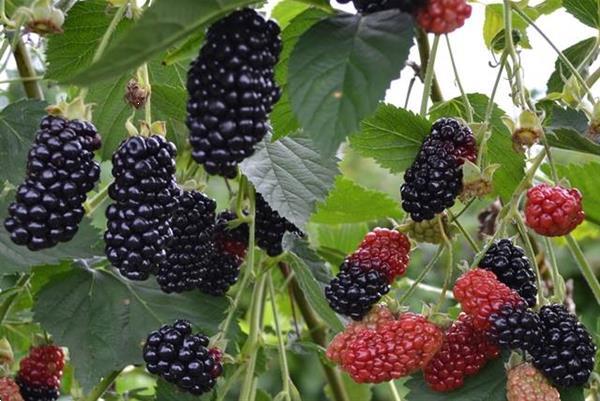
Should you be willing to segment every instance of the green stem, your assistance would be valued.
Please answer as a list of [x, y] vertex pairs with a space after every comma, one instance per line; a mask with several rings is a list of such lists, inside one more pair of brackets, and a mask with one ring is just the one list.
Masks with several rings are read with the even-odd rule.
[[552, 180], [553, 178], [555, 185], [556, 183], [557, 185], [560, 180], [556, 166], [554, 162], [554, 159], [552, 155], [550, 146], [549, 144], [545, 133], [543, 133], [541, 139], [551, 168]]
[[103, 394], [107, 391], [117, 378], [120, 375], [121, 371], [114, 371], [104, 378], [99, 384], [95, 386], [91, 393], [82, 400], [84, 401], [96, 401], [101, 398]]
[[437, 303], [433, 309], [433, 313], [437, 313], [445, 302], [446, 300], [446, 294], [449, 287], [452, 278], [454, 265], [453, 258], [453, 251], [452, 244], [447, 235], [445, 231], [445, 228], [440, 218], [439, 222], [440, 230], [445, 246], [447, 252], [445, 270], [445, 277], [442, 289]]
[[434, 69], [437, 52], [439, 45], [440, 37], [439, 35], [435, 35], [428, 61], [427, 68], [424, 81], [424, 87], [421, 105], [420, 113], [423, 117], [427, 114], [429, 97], [431, 96], [432, 90], [433, 79], [435, 75]]
[[[430, 48], [429, 39], [427, 33], [423, 29], [419, 28], [416, 31], [417, 42], [419, 50], [420, 59], [421, 63], [421, 71], [420, 76], [422, 80], [424, 80], [426, 71], [423, 71], [429, 63], [430, 57]], [[432, 102], [439, 102], [443, 101], [443, 98], [440, 86], [435, 73], [433, 73], [431, 89], [431, 98]]]
[[572, 235], [571, 233], [565, 237], [567, 241], [568, 246], [573, 256], [577, 262], [580, 269], [589, 286], [593, 293], [597, 303], [600, 305], [600, 283], [593, 270], [591, 266], [586, 259], [578, 243]]
[[149, 75], [148, 66], [145, 62], [141, 68], [142, 85], [146, 90], [148, 94], [147, 100], [146, 100], [144, 109], [145, 111], [145, 121], [149, 128], [152, 123], [151, 100], [152, 94], [152, 90]]
[[511, 0], [503, 0], [504, 4], [504, 24], [505, 50], [511, 58], [513, 66], [513, 74], [516, 80], [517, 87], [520, 105], [523, 109], [528, 109], [529, 107], [525, 94], [525, 88], [523, 83], [523, 79], [520, 62], [515, 48], [512, 33], [512, 23]]
[[424, 280], [427, 275], [432, 269], [443, 251], [444, 247], [443, 245], [440, 245], [437, 251], [433, 257], [427, 265], [421, 271], [418, 277], [414, 281], [408, 290], [403, 294], [401, 298], [398, 299], [398, 304], [403, 305], [412, 295], [421, 284]]
[[387, 383], [389, 383], [390, 391], [392, 395], [394, 401], [402, 401], [402, 398], [398, 392], [398, 391], [394, 382], [394, 380], [392, 380]]
[[594, 72], [589, 75], [586, 81], [587, 84], [590, 89], [591, 89], [600, 78], [600, 67], [598, 67]]
[[238, 366], [238, 367], [233, 374], [225, 379], [224, 383], [220, 383], [217, 390], [218, 394], [216, 401], [223, 401], [226, 397], [231, 389], [233, 385], [241, 375], [244, 369], [244, 364]]
[[545, 297], [543, 292], [544, 288], [542, 279], [541, 274], [534, 249], [530, 239], [527, 233], [527, 229], [521, 215], [518, 211], [513, 209], [514, 213], [513, 214], [515, 218], [517, 225], [517, 229], [530, 259], [534, 267], [538, 289], [537, 300], [537, 305], [541, 306], [545, 305], [546, 301]]
[[565, 288], [565, 283], [559, 271], [555, 253], [552, 245], [548, 237], [544, 237], [544, 243], [547, 254], [550, 256], [550, 272], [551, 278], [553, 285], [553, 295], [555, 300], [560, 303], [564, 303], [566, 293]]
[[16, 37], [16, 43], [13, 49], [13, 53], [19, 74], [23, 79], [22, 83], [26, 94], [29, 99], [43, 100], [44, 96], [41, 85], [40, 85], [38, 80], [33, 80], [28, 78], [37, 77], [37, 74], [32, 64], [32, 61], [28, 50], [21, 37]]
[[30, 274], [23, 274], [19, 279], [15, 285], [15, 292], [9, 295], [0, 306], [0, 325], [2, 325], [9, 313], [12, 306], [14, 302], [21, 293], [23, 289], [27, 286], [30, 280], [31, 276]]
[[287, 401], [291, 401], [290, 386], [290, 377], [285, 345], [278, 318], [278, 312], [276, 306], [276, 300], [272, 277], [270, 272], [265, 273], [268, 277], [267, 281], [269, 293], [270, 296], [275, 330], [278, 342], [278, 350], [280, 358], [283, 391]]
[[446, 42], [449, 53], [452, 66], [455, 78], [456, 83], [459, 89], [467, 113], [468, 123], [474, 122], [474, 115], [472, 106], [462, 84], [456, 63], [454, 57], [450, 41], [448, 35], [445, 35]]
[[476, 242], [460, 222], [457, 217], [454, 216], [452, 212], [448, 209], [449, 217], [450, 217], [452, 222], [456, 225], [471, 247], [475, 253], [479, 253], [480, 249]]
[[85, 212], [86, 210], [86, 215], [89, 216], [94, 213], [94, 212], [103, 202], [108, 196], [108, 192], [109, 190], [110, 184], [103, 188], [95, 195], [92, 198], [85, 202], [84, 207]]

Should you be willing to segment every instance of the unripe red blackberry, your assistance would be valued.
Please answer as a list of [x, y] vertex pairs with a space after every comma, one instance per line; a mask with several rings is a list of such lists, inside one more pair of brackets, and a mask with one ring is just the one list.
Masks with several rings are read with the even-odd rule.
[[239, 217], [233, 212], [228, 210], [222, 212], [217, 215], [214, 239], [216, 247], [221, 251], [238, 257], [243, 259], [245, 257], [248, 246], [249, 236], [248, 226], [245, 222], [234, 228], [230, 228], [228, 225], [231, 221], [235, 220]]
[[19, 370], [17, 374], [16, 382], [19, 386], [22, 395], [25, 401], [55, 401], [59, 396], [59, 391], [64, 365], [64, 354], [61, 348], [53, 345], [45, 345], [32, 348], [27, 356], [21, 360]]
[[551, 186], [544, 183], [531, 188], [527, 191], [527, 199], [525, 207], [525, 217], [527, 225], [540, 235], [552, 237], [566, 235], [570, 233], [585, 220], [585, 213], [582, 207], [582, 193], [576, 188], [565, 188], [561, 186]]
[[20, 389], [17, 383], [11, 378], [6, 377], [2, 377], [0, 380], [0, 400], [5, 401], [25, 401], [20, 392]]
[[9, 207], [8, 216], [3, 223], [14, 244], [27, 246], [30, 250], [35, 251], [55, 246], [60, 242], [68, 242], [73, 238], [85, 213], [83, 207], [87, 192], [93, 189], [100, 176], [100, 167], [94, 160], [94, 151], [100, 148], [101, 139], [94, 126], [87, 121], [73, 120], [49, 115], [43, 118], [29, 154], [25, 181], [17, 189], [16, 199]]
[[212, 25], [208, 30], [205, 43], [198, 57], [192, 64], [188, 74], [187, 88], [189, 93], [187, 125], [190, 131], [190, 143], [193, 149], [192, 154], [195, 161], [203, 165], [208, 173], [233, 178], [237, 175], [237, 164], [254, 153], [254, 145], [264, 137], [268, 129], [268, 114], [280, 96], [280, 90], [275, 82], [273, 69], [278, 60], [281, 49], [280, 29], [274, 21], [267, 21], [254, 10], [248, 8], [234, 12]]
[[441, 118], [433, 124], [431, 132], [424, 141], [416, 158], [410, 168], [406, 170], [401, 191], [403, 208], [411, 217], [416, 222], [433, 219], [436, 215], [453, 206], [462, 189], [463, 173], [461, 167], [465, 160], [475, 161], [477, 156], [476, 142], [473, 134], [469, 128], [456, 120], [448, 118]]
[[199, 287], [201, 279], [201, 274], [212, 255], [212, 238], [214, 227], [216, 202], [197, 191], [184, 191], [178, 198], [178, 205], [171, 218], [171, 228], [173, 232], [173, 237], [166, 249], [166, 258], [161, 264], [156, 276], [157, 280], [162, 290], [168, 293], [190, 291]]
[[338, 0], [339, 3], [344, 4], [352, 2], [359, 13], [367, 14], [380, 11], [395, 9], [408, 13], [412, 13], [417, 11], [425, 6], [428, 0]]
[[301, 231], [293, 224], [286, 219], [280, 216], [278, 212], [272, 209], [260, 194], [256, 192], [256, 241], [259, 247], [267, 252], [268, 255], [273, 257], [279, 255], [283, 252], [282, 245], [282, 241], [284, 234], [288, 231], [298, 235], [302, 235]]
[[143, 137], [135, 136], [124, 140], [113, 156], [113, 175], [116, 179], [109, 189], [109, 195], [114, 202], [107, 209], [108, 228], [105, 233], [106, 253], [109, 261], [119, 270], [122, 275], [132, 280], [145, 280], [152, 274], [156, 273], [160, 265], [166, 258], [166, 248], [173, 236], [170, 224], [171, 215], [177, 205], [177, 197], [180, 191], [175, 182], [175, 160], [176, 150], [175, 145], [160, 136]]
[[220, 351], [215, 349], [209, 349], [209, 338], [201, 334], [192, 334], [192, 328], [190, 322], [183, 320], [178, 320], [172, 325], [164, 325], [160, 329], [149, 334], [143, 349], [143, 357], [149, 372], [158, 375], [167, 381], [176, 385], [183, 391], [196, 395], [200, 395], [210, 391], [216, 385], [216, 380], [222, 373], [223, 368], [220, 361]]

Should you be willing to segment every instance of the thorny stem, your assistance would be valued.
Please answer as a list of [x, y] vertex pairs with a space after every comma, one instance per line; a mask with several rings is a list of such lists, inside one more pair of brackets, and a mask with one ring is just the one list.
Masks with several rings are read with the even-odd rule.
[[290, 386], [290, 378], [285, 346], [281, 330], [279, 323], [278, 314], [276, 306], [275, 290], [274, 289], [272, 277], [270, 272], [267, 272], [267, 280], [269, 295], [270, 296], [275, 330], [278, 342], [278, 350], [280, 358], [283, 392], [287, 401], [291, 401]]
[[445, 38], [446, 42], [454, 74], [456, 83], [458, 87], [461, 94], [466, 111], [467, 115], [468, 123], [472, 123], [474, 121], [473, 110], [472, 106], [461, 82], [456, 63], [454, 57], [450, 41], [448, 36], [446, 33]]
[[108, 375], [96, 386], [94, 388], [90, 394], [83, 399], [83, 401], [97, 401], [107, 391], [117, 378], [122, 371], [118, 370], [112, 372]]
[[[420, 59], [421, 63], [421, 72], [420, 76], [424, 81], [424, 74], [427, 72], [422, 70], [429, 64], [430, 54], [430, 46], [428, 36], [426, 32], [422, 29], [418, 28], [416, 32], [417, 42], [419, 50]], [[434, 73], [433, 73], [431, 89], [431, 100], [434, 102], [439, 102], [443, 101], [443, 98], [439, 83]]]
[[421, 284], [427, 275], [432, 269], [439, 258], [444, 249], [444, 245], [440, 245], [437, 251], [431, 260], [421, 271], [418, 277], [414, 281], [410, 287], [402, 296], [398, 301], [398, 305], [403, 305], [412, 295]]
[[517, 229], [530, 259], [535, 271], [538, 289], [537, 296], [537, 305], [542, 306], [546, 303], [542, 278], [537, 259], [533, 246], [529, 237], [527, 233], [527, 229], [524, 223], [523, 219], [521, 215], [516, 209], [516, 205], [513, 205], [514, 209], [513, 212], [517, 225]]
[[600, 306], [600, 283], [588, 261], [586, 260], [585, 256], [578, 243], [572, 235], [571, 233], [565, 237], [569, 248], [589, 286], [594, 295], [596, 301]]
[[440, 36], [436, 35], [434, 39], [428, 61], [426, 73], [425, 72], [424, 86], [420, 112], [423, 117], [427, 114], [429, 98], [432, 92], [432, 88], [433, 80], [435, 74], [434, 69], [437, 52], [439, 46]]
[[22, 38], [17, 36], [15, 45], [13, 52], [19, 75], [23, 78], [22, 82], [26, 94], [29, 99], [43, 100], [44, 96], [41, 85], [40, 85], [38, 80], [28, 79], [38, 76], [32, 64], [32, 61], [28, 50]]

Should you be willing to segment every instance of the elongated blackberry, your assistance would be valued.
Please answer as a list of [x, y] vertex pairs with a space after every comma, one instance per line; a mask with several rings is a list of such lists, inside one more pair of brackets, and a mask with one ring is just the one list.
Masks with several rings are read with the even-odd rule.
[[162, 290], [168, 293], [190, 291], [199, 287], [202, 272], [212, 255], [212, 237], [214, 229], [216, 202], [197, 191], [184, 191], [178, 198], [178, 204], [171, 219], [171, 228], [173, 232], [173, 237], [166, 249], [166, 258], [161, 264], [156, 276], [157, 280]]
[[190, 131], [190, 143], [193, 149], [192, 155], [195, 161], [203, 165], [208, 173], [233, 178], [237, 175], [237, 164], [249, 156], [254, 152], [254, 145], [264, 137], [268, 129], [268, 114], [281, 95], [275, 81], [273, 69], [277, 62], [281, 49], [280, 29], [274, 21], [267, 21], [252, 8], [236, 11], [212, 25], [208, 30], [205, 44], [188, 72], [187, 88], [189, 93], [187, 125]]
[[214, 238], [217, 248], [223, 252], [237, 256], [243, 259], [247, 251], [249, 238], [248, 226], [245, 222], [234, 228], [230, 228], [228, 225], [231, 221], [235, 220], [239, 217], [234, 212], [226, 210], [218, 214], [216, 221], [216, 225]]
[[370, 310], [390, 289], [386, 276], [376, 270], [365, 271], [356, 261], [350, 259], [345, 261], [342, 265], [339, 274], [325, 287], [325, 295], [332, 309], [340, 314], [348, 316], [355, 320], [361, 320]]
[[535, 275], [532, 266], [523, 249], [514, 245], [509, 239], [501, 239], [493, 244], [479, 263], [479, 267], [492, 271], [502, 283], [517, 291], [530, 307], [533, 307], [536, 303], [537, 288]]
[[395, 9], [408, 13], [412, 13], [417, 11], [425, 6], [428, 0], [338, 0], [339, 3], [346, 4], [352, 1], [352, 2], [359, 13], [367, 14], [380, 11]]
[[236, 283], [240, 272], [240, 267], [243, 263], [243, 259], [235, 255], [220, 250], [215, 245], [211, 245], [210, 259], [204, 265], [200, 273], [199, 289], [204, 293], [215, 296], [222, 296], [228, 291], [230, 287]]
[[200, 395], [209, 391], [215, 386], [217, 378], [222, 374], [221, 353], [218, 349], [209, 349], [209, 338], [201, 334], [192, 334], [191, 324], [184, 320], [178, 320], [172, 325], [164, 325], [160, 329], [149, 334], [143, 350], [143, 357], [149, 372], [155, 374], [176, 385], [181, 389], [194, 395]]
[[94, 126], [86, 121], [74, 120], [48, 115], [41, 120], [40, 127], [29, 153], [25, 182], [18, 187], [15, 201], [10, 204], [7, 217], [3, 223], [14, 244], [27, 246], [30, 250], [35, 251], [52, 247], [61, 242], [68, 242], [73, 238], [84, 215], [83, 203], [86, 199], [86, 193], [93, 189], [100, 176], [100, 167], [94, 160], [94, 151], [100, 148], [101, 139]]
[[462, 181], [463, 175], [461, 167], [465, 160], [475, 161], [477, 154], [475, 139], [471, 130], [454, 119], [442, 118], [433, 124], [431, 132], [425, 140], [412, 166], [405, 172], [404, 181], [401, 190], [403, 208], [411, 217], [416, 222], [433, 219], [436, 215], [453, 206], [455, 201], [462, 189]]
[[31, 385], [27, 383], [18, 375], [15, 380], [20, 390], [21, 395], [24, 401], [55, 401], [59, 398], [60, 394], [58, 387], [53, 387], [37, 385]]
[[177, 204], [177, 197], [181, 191], [176, 184], [174, 175], [176, 147], [161, 136], [141, 137], [137, 136], [124, 140], [113, 156], [113, 175], [116, 179], [109, 189], [109, 195], [114, 202], [107, 209], [106, 213], [108, 224], [105, 234], [106, 252], [109, 261], [118, 268], [121, 274], [131, 280], [146, 280], [151, 274], [155, 274], [166, 257], [166, 247], [173, 236], [170, 224], [170, 217]]
[[588, 380], [594, 368], [595, 354], [597, 349], [590, 334], [576, 316], [569, 313], [566, 307], [562, 305], [554, 304], [542, 307], [539, 315], [541, 320], [543, 337], [540, 347], [531, 351], [534, 358], [533, 362], [535, 367], [541, 371], [545, 376], [557, 386], [568, 387], [584, 385]]
[[256, 195], [256, 240], [259, 247], [267, 252], [268, 255], [273, 257], [279, 255], [283, 252], [282, 245], [282, 241], [284, 234], [288, 231], [301, 236], [302, 232], [293, 224], [286, 219], [280, 216], [278, 212], [272, 209], [269, 205], [258, 192]]
[[540, 347], [542, 340], [542, 327], [540, 318], [536, 313], [528, 309], [527, 310], [524, 304], [518, 306], [506, 305], [497, 312], [490, 316], [491, 326], [490, 333], [493, 339], [503, 348], [511, 350], [515, 350], [530, 351]]

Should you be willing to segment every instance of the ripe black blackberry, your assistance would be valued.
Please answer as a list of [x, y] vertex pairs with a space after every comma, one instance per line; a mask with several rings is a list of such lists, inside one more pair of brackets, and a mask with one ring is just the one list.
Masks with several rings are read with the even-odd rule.
[[174, 235], [170, 227], [170, 218], [177, 204], [177, 197], [180, 193], [174, 178], [176, 147], [161, 136], [142, 137], [137, 136], [124, 140], [113, 156], [113, 174], [115, 181], [109, 188], [109, 195], [114, 202], [107, 209], [106, 213], [108, 224], [105, 234], [106, 252], [108, 259], [120, 272], [125, 277], [132, 280], [146, 280], [150, 275], [156, 273], [159, 266], [166, 258], [166, 247]]
[[19, 387], [20, 393], [24, 401], [56, 401], [60, 395], [59, 388], [54, 387], [40, 386], [33, 386], [28, 384], [21, 378], [18, 375], [15, 380], [15, 381]]
[[240, 267], [243, 263], [243, 259], [233, 254], [222, 251], [212, 244], [209, 253], [209, 260], [204, 265], [200, 272], [200, 279], [198, 288], [205, 293], [214, 296], [222, 296], [236, 283], [240, 272]]
[[247, 224], [243, 223], [234, 228], [229, 228], [229, 223], [237, 219], [239, 217], [234, 212], [227, 210], [218, 214], [216, 221], [214, 240], [217, 248], [223, 252], [237, 256], [243, 259], [245, 256], [249, 240], [249, 229]]
[[11, 203], [4, 225], [14, 243], [26, 246], [32, 251], [53, 247], [60, 242], [68, 242], [73, 238], [85, 213], [83, 207], [87, 192], [93, 189], [100, 176], [100, 167], [94, 160], [94, 151], [100, 148], [101, 139], [94, 126], [88, 122], [49, 115], [43, 118], [29, 154], [25, 182], [18, 187], [15, 201]]
[[210, 259], [211, 241], [214, 229], [216, 202], [197, 191], [184, 191], [178, 198], [178, 204], [171, 219], [171, 228], [173, 232], [173, 237], [166, 249], [166, 258], [161, 264], [156, 276], [158, 282], [162, 290], [167, 293], [189, 291], [198, 288], [201, 279], [200, 274]]
[[160, 329], [149, 334], [143, 350], [143, 358], [150, 373], [156, 374], [171, 383], [175, 384], [181, 389], [194, 395], [200, 395], [209, 391], [215, 386], [216, 380], [222, 373], [223, 368], [220, 361], [221, 353], [217, 348], [209, 349], [209, 338], [200, 334], [192, 334], [191, 324], [184, 320], [178, 320], [172, 325], [164, 325]]
[[283, 251], [282, 246], [282, 241], [284, 234], [288, 231], [301, 236], [302, 232], [293, 224], [286, 219], [280, 216], [278, 212], [272, 209], [270, 206], [259, 193], [256, 193], [256, 241], [259, 247], [267, 252], [268, 255], [272, 257], [280, 255]]
[[596, 347], [591, 336], [581, 322], [562, 305], [555, 304], [542, 307], [539, 315], [541, 320], [543, 337], [540, 347], [532, 351], [534, 366], [556, 385], [562, 387], [582, 386], [587, 382], [594, 368]]
[[264, 137], [268, 129], [268, 114], [281, 95], [274, 78], [274, 67], [278, 60], [281, 49], [280, 29], [274, 21], [267, 21], [252, 8], [236, 11], [212, 25], [208, 30], [205, 44], [188, 72], [187, 88], [189, 93], [187, 125], [190, 131], [190, 143], [193, 149], [192, 155], [195, 161], [203, 165], [208, 173], [233, 178], [237, 175], [237, 164], [249, 156], [254, 152], [254, 145]]
[[352, 2], [359, 13], [367, 14], [375, 12], [394, 9], [398, 9], [403, 12], [409, 13], [413, 13], [424, 7], [427, 3], [427, 0], [338, 0], [339, 3], [346, 4], [352, 1]]
[[477, 152], [475, 139], [470, 129], [456, 120], [448, 118], [441, 118], [433, 124], [431, 132], [424, 141], [418, 154], [411, 167], [405, 172], [404, 181], [401, 190], [403, 208], [411, 217], [416, 222], [433, 219], [436, 215], [453, 206], [455, 201], [462, 189], [462, 183], [463, 173], [461, 167], [465, 160], [476, 161]]
[[332, 309], [338, 313], [348, 316], [357, 321], [361, 320], [381, 298], [384, 295], [389, 292], [390, 288], [386, 277], [378, 271], [374, 270], [365, 271], [356, 261], [350, 260], [346, 260], [342, 265], [338, 274], [325, 288], [325, 295]]
[[542, 340], [542, 327], [540, 318], [536, 313], [528, 309], [523, 305], [517, 306], [508, 305], [490, 316], [491, 326], [491, 335], [500, 347], [511, 350], [515, 350], [530, 351], [539, 348]]
[[487, 252], [479, 264], [479, 267], [492, 271], [502, 283], [517, 291], [530, 307], [533, 307], [536, 303], [537, 288], [535, 274], [531, 264], [523, 249], [514, 245], [509, 239], [501, 239], [493, 244]]

